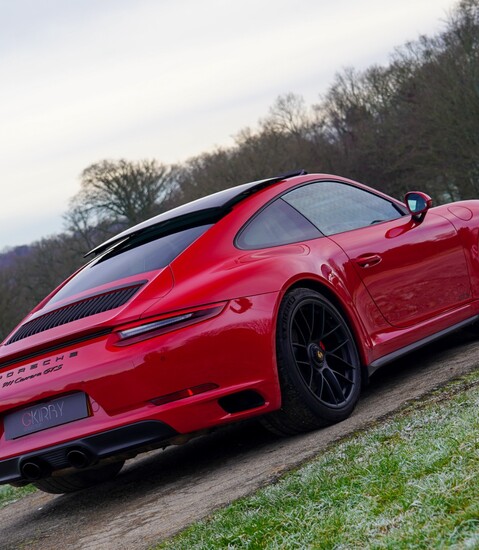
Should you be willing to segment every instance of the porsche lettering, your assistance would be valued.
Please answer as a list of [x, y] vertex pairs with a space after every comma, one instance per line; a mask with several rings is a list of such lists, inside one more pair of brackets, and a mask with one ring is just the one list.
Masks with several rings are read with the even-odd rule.
[[[72, 358], [77, 356], [78, 352], [74, 351], [64, 355], [60, 355], [53, 357], [21, 367], [17, 369], [12, 370], [6, 373], [0, 373], [0, 380], [13, 378], [19, 375], [45, 367], [49, 367], [50, 366], [52, 370], [59, 370], [54, 368], [59, 366], [60, 362], [62, 367], [64, 360]], [[42, 371], [46, 374], [50, 372], [47, 368], [46, 371]]]

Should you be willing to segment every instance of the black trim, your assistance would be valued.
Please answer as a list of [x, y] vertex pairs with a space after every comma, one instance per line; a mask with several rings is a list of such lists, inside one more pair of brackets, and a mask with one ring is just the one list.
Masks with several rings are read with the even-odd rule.
[[71, 466], [67, 459], [67, 453], [74, 450], [82, 451], [94, 461], [146, 447], [157, 446], [179, 434], [172, 428], [161, 421], [149, 420], [139, 422], [76, 440], [5, 460], [0, 461], [0, 484], [16, 482], [25, 480], [20, 471], [22, 465], [27, 462], [38, 464], [46, 472], [67, 468]]
[[460, 322], [434, 334], [420, 340], [401, 349], [386, 355], [374, 361], [367, 366], [369, 375], [373, 373], [378, 369], [386, 364], [391, 362], [409, 353], [427, 345], [451, 333], [461, 329], [478, 321], [479, 321], [479, 315], [475, 315], [475, 316]]
[[193, 221], [197, 218], [203, 221], [208, 220], [217, 221], [229, 212], [232, 207], [249, 196], [264, 188], [289, 178], [307, 174], [305, 170], [298, 170], [270, 178], [243, 184], [212, 194], [182, 205], [169, 211], [154, 217], [132, 227], [111, 238], [88, 252], [84, 257], [88, 257], [93, 254], [97, 255], [106, 250], [124, 243], [131, 238], [147, 232], [154, 232], [158, 237], [176, 231], [190, 225], [198, 225], [198, 221]]
[[306, 170], [300, 170], [283, 174], [276, 177], [261, 181], [256, 183], [256, 185], [251, 186], [246, 189], [241, 193], [235, 196], [227, 202], [222, 205], [222, 209], [226, 211], [230, 209], [235, 205], [243, 200], [249, 196], [263, 189], [281, 181], [294, 177], [307, 174]]

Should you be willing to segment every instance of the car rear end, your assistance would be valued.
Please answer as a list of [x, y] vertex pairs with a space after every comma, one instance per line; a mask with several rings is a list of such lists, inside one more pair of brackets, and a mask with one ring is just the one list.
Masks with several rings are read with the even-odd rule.
[[[174, 277], [175, 260], [205, 238], [208, 247], [225, 233], [227, 222], [206, 224], [204, 220], [169, 234], [151, 235], [137, 243], [116, 244], [105, 251], [50, 296], [9, 335], [0, 348], [0, 483], [20, 483], [33, 481], [75, 469], [87, 468], [106, 460], [122, 460], [141, 451], [183, 441], [184, 436], [279, 407], [279, 392], [276, 380], [270, 376], [274, 369], [273, 314], [277, 301], [276, 293], [255, 293], [251, 296], [207, 293], [204, 303], [196, 303], [188, 297], [188, 287], [208, 284], [208, 275], [202, 274], [201, 260], [191, 271], [193, 283], [187, 273]], [[245, 350], [255, 349], [254, 357]]]

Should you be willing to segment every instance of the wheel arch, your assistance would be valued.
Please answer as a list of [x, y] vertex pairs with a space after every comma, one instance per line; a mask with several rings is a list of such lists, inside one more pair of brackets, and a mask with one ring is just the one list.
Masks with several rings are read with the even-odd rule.
[[354, 337], [356, 346], [360, 360], [361, 368], [361, 377], [363, 385], [367, 385], [369, 377], [369, 372], [367, 367], [368, 363], [367, 359], [368, 355], [368, 350], [364, 344], [365, 338], [357, 320], [353, 318], [354, 313], [350, 310], [353, 308], [347, 306], [343, 300], [325, 283], [313, 278], [301, 278], [293, 282], [283, 290], [282, 297], [291, 290], [298, 288], [307, 288], [320, 293], [332, 303], [339, 311], [345, 320]]

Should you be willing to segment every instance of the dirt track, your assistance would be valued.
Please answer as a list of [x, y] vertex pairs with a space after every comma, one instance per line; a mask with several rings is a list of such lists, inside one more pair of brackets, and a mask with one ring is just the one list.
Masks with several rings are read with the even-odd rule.
[[340, 424], [320, 431], [287, 439], [272, 437], [255, 423], [238, 425], [192, 441], [184, 446], [149, 453], [129, 462], [115, 481], [72, 495], [53, 496], [38, 492], [0, 510], [0, 547], [5, 550], [25, 548], [39, 550], [55, 548], [117, 550], [144, 549], [173, 534], [216, 509], [273, 481], [284, 472], [315, 456], [332, 442], [347, 435], [396, 410], [408, 400], [416, 399], [447, 381], [479, 367], [479, 344], [465, 331], [382, 369], [373, 378], [352, 417]]

